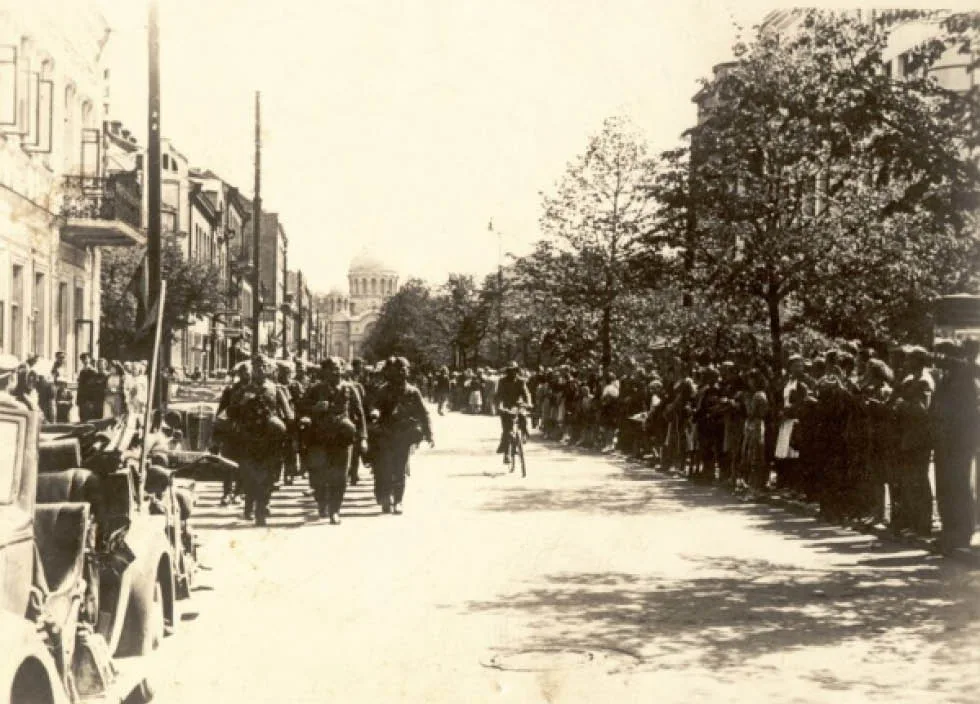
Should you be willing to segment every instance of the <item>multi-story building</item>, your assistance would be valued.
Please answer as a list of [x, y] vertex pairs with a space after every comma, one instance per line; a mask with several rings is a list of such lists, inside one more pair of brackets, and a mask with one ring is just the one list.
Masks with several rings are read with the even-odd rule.
[[262, 306], [259, 329], [260, 335], [259, 347], [262, 351], [272, 356], [288, 357], [291, 353], [291, 341], [292, 319], [295, 314], [295, 302], [293, 292], [289, 290], [287, 278], [288, 252], [288, 238], [278, 214], [273, 212], [262, 212], [259, 243], [260, 295]]
[[69, 375], [76, 370], [79, 353], [99, 354], [101, 247], [130, 246], [145, 242], [139, 230], [139, 197], [126, 178], [112, 178], [104, 170], [102, 126], [106, 110], [106, 84], [101, 58], [110, 33], [93, 0], [62, 3], [38, 0], [17, 5], [16, 12], [0, 7], [0, 351], [22, 357], [33, 355], [48, 359], [60, 350], [66, 354]]
[[314, 328], [313, 311], [315, 305], [311, 291], [301, 270], [287, 272], [287, 287], [293, 298], [293, 314], [291, 323], [290, 346], [294, 356], [307, 361], [314, 361], [312, 342], [316, 335]]

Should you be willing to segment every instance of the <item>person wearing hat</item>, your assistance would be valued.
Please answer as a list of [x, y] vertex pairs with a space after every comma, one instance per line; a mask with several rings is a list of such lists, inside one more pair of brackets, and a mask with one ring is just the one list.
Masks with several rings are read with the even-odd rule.
[[77, 400], [80, 421], [84, 423], [93, 420], [101, 419], [104, 409], [104, 388], [106, 380], [96, 369], [93, 363], [92, 356], [88, 353], [82, 353], [79, 358], [82, 366], [77, 375]]
[[18, 408], [27, 408], [24, 404], [11, 394], [12, 387], [16, 379], [16, 374], [20, 365], [19, 361], [15, 356], [7, 354], [0, 354], [0, 406], [4, 406]]
[[361, 452], [366, 452], [367, 425], [360, 395], [354, 386], [343, 380], [343, 361], [337, 357], [328, 357], [321, 363], [322, 379], [308, 390], [302, 402], [301, 427], [309, 427], [305, 460], [320, 518], [329, 517], [330, 523], [336, 525], [340, 523], [339, 513], [345, 496], [353, 446], [357, 446]]
[[953, 341], [944, 344], [936, 343], [937, 364], [943, 371], [936, 388], [932, 408], [935, 433], [935, 478], [936, 496], [941, 524], [941, 532], [936, 545], [943, 553], [970, 547], [975, 525], [974, 504], [971, 489], [971, 468], [980, 443], [980, 389], [977, 382], [980, 371], [976, 362], [978, 348], [975, 340], [964, 340], [960, 343]]
[[525, 383], [518, 377], [519, 367], [516, 361], [512, 361], [505, 367], [503, 376], [498, 384], [495, 396], [496, 408], [499, 415], [501, 426], [501, 437], [497, 450], [498, 454], [503, 453], [503, 464], [510, 464], [510, 434], [513, 426], [514, 418], [512, 414], [504, 412], [504, 409], [514, 409], [522, 406], [529, 409], [532, 405], [532, 401], [530, 393]]
[[[240, 464], [246, 458], [242, 450], [244, 441], [237, 423], [231, 418], [235, 413], [231, 410], [240, 403], [244, 392], [251, 384], [251, 366], [246, 362], [242, 362], [233, 369], [234, 382], [223, 390], [216, 411], [216, 420], [213, 434], [217, 445], [217, 452]], [[221, 506], [237, 503], [243, 484], [240, 478], [236, 478], [230, 471], [225, 477], [223, 484], [223, 492], [220, 502]]]
[[923, 347], [913, 346], [905, 349], [905, 377], [896, 392], [899, 399], [895, 406], [897, 415], [899, 430], [898, 476], [891, 529], [897, 532], [914, 533], [922, 538], [931, 535], [933, 496], [929, 476], [929, 468], [933, 445], [930, 420], [930, 409], [935, 388], [935, 381], [928, 367], [931, 356]]
[[276, 372], [276, 366], [271, 360], [258, 356], [253, 359], [252, 379], [229, 409], [229, 416], [239, 427], [243, 455], [239, 469], [246, 493], [244, 516], [246, 520], [251, 520], [254, 514], [255, 524], [264, 527], [268, 514], [268, 505], [282, 461], [282, 444], [286, 438], [288, 424], [293, 421], [293, 413], [288, 399], [273, 380]]
[[[286, 485], [292, 485], [294, 478], [298, 472], [299, 463], [298, 458], [297, 428], [295, 422], [288, 424], [287, 431], [287, 436], [284, 440], [282, 450], [282, 468], [279, 473]], [[295, 394], [293, 383], [294, 366], [290, 360], [276, 360], [277, 370], [277, 385], [281, 394], [287, 399], [295, 415], [296, 403], [299, 399]]]
[[[352, 363], [351, 367], [346, 374], [346, 380], [356, 391], [363, 408], [366, 404], [366, 389], [362, 381], [364, 379], [363, 360], [355, 358]], [[355, 443], [352, 447], [350, 465], [348, 473], [348, 478], [349, 482], [352, 486], [356, 486], [359, 482], [359, 471], [362, 459], [364, 453], [361, 450], [361, 443]], [[359, 363], [357, 369], [354, 368], [354, 363]]]
[[386, 365], [386, 383], [379, 391], [377, 399], [379, 445], [374, 464], [375, 496], [384, 513], [401, 514], [410, 457], [413, 448], [425, 439], [433, 447], [434, 443], [430, 418], [419, 389], [407, 382], [410, 368], [409, 362], [403, 357], [392, 357]]
[[445, 409], [448, 403], [451, 390], [450, 377], [448, 368], [444, 366], [437, 371], [434, 383], [435, 393], [435, 399], [437, 407], [437, 411], [440, 416], [444, 415]]
[[867, 419], [868, 443], [864, 489], [865, 500], [869, 510], [869, 519], [873, 519], [875, 523], [883, 523], [885, 519], [885, 487], [889, 486], [889, 494], [895, 496], [897, 491], [895, 479], [895, 449], [898, 443], [893, 413], [891, 405], [893, 390], [891, 384], [893, 380], [893, 372], [884, 361], [876, 358], [869, 358], [861, 392], [861, 403]]

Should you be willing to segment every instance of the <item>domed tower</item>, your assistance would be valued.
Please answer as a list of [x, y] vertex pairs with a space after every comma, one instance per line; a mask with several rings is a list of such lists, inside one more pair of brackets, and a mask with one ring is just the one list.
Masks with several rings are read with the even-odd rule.
[[350, 308], [350, 300], [349, 295], [338, 287], [331, 289], [326, 298], [326, 313], [331, 318], [349, 316]]
[[351, 261], [348, 274], [350, 293], [350, 313], [355, 316], [366, 312], [380, 309], [385, 301], [398, 291], [398, 276], [395, 270], [376, 257], [366, 252], [362, 252]]

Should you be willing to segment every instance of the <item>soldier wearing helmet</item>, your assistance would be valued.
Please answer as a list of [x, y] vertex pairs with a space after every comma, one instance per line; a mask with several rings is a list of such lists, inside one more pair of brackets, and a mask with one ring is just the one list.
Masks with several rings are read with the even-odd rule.
[[418, 388], [408, 383], [409, 363], [404, 357], [391, 357], [385, 366], [386, 384], [379, 390], [377, 398], [379, 446], [374, 468], [375, 496], [384, 513], [401, 513], [410, 456], [413, 448], [425, 439], [434, 447], [432, 430], [429, 416]]
[[286, 437], [288, 427], [294, 417], [292, 408], [286, 395], [274, 380], [276, 372], [275, 362], [257, 355], [253, 360], [251, 381], [242, 391], [228, 411], [229, 416], [240, 430], [243, 456], [239, 466], [246, 493], [244, 517], [250, 521], [254, 515], [256, 525], [262, 526], [266, 524], [269, 502], [282, 462], [282, 445]]
[[301, 426], [310, 430], [306, 435], [306, 451], [305, 462], [320, 517], [329, 517], [330, 523], [336, 525], [340, 523], [339, 513], [344, 499], [353, 448], [357, 447], [359, 452], [366, 452], [367, 427], [360, 395], [353, 385], [343, 380], [344, 364], [340, 358], [330, 356], [322, 362], [322, 379], [307, 390], [301, 405]]

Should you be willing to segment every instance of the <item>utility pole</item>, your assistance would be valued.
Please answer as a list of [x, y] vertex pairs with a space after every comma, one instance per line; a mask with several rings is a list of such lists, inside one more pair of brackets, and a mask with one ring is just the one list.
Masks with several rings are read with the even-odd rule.
[[294, 334], [294, 338], [296, 342], [296, 349], [295, 353], [297, 357], [301, 357], [303, 340], [304, 315], [303, 300], [303, 275], [301, 270], [297, 270], [297, 288], [296, 292], [297, 302], [297, 312], [296, 329]]
[[[502, 255], [502, 233], [498, 230], [496, 231], [498, 242], [498, 253], [497, 260], [498, 264], [497, 281], [497, 363], [498, 368], [504, 365], [502, 342], [503, 325], [502, 318], [503, 290]], [[488, 229], [492, 232], [494, 231], [493, 223], [491, 218]]]
[[254, 169], [253, 220], [253, 250], [254, 264], [252, 272], [252, 307], [253, 311], [252, 326], [252, 338], [253, 356], [260, 353], [260, 326], [261, 306], [260, 285], [261, 281], [260, 272], [260, 235], [262, 214], [261, 195], [261, 149], [260, 94], [257, 90], [255, 97], [255, 146]]
[[[147, 246], [148, 290], [147, 312], [153, 310], [153, 306], [159, 303], [162, 277], [161, 268], [162, 235], [161, 230], [161, 126], [160, 69], [159, 8], [158, 0], [149, 0], [148, 32], [148, 140], [146, 166], [146, 180], [148, 213], [147, 218]], [[161, 334], [162, 358], [163, 363], [159, 365], [159, 369], [168, 369], [169, 363], [170, 330], [163, 329]], [[155, 388], [154, 398], [150, 400], [154, 408], [164, 408], [166, 400], [165, 384], [159, 382], [163, 378], [158, 378]]]

